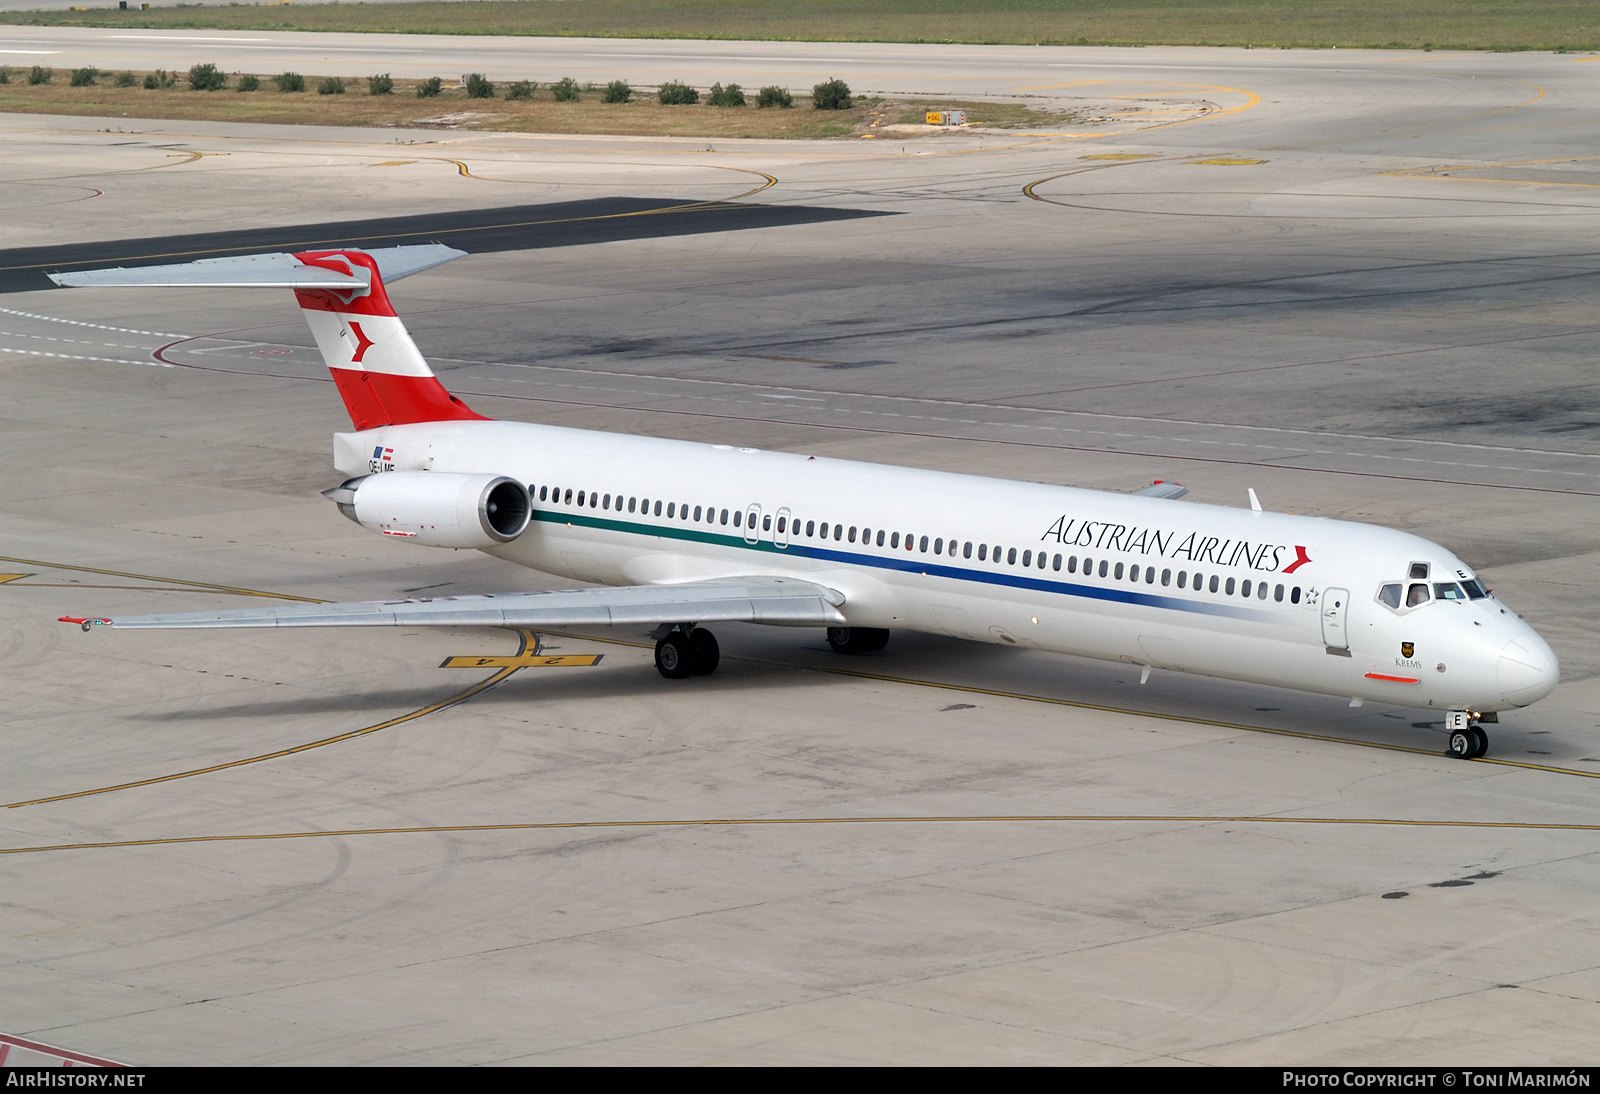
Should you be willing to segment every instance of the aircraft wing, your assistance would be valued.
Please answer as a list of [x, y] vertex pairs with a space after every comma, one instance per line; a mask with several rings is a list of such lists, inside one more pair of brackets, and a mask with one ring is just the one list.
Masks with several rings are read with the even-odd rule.
[[837, 607], [844, 602], [843, 594], [823, 586], [787, 578], [751, 577], [675, 584], [377, 601], [289, 605], [278, 607], [157, 615], [101, 617], [62, 617], [62, 621], [80, 624], [85, 631], [97, 625], [119, 629], [377, 626], [596, 626], [735, 621], [785, 625], [833, 626], [846, 622]]

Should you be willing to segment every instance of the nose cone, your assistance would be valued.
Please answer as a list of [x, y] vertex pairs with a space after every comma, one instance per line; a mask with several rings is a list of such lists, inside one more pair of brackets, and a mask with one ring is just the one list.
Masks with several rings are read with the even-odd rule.
[[1515, 706], [1526, 706], [1544, 697], [1553, 691], [1559, 679], [1559, 665], [1549, 646], [1537, 635], [1529, 631], [1514, 638], [1502, 649], [1498, 666], [1498, 684], [1504, 701]]

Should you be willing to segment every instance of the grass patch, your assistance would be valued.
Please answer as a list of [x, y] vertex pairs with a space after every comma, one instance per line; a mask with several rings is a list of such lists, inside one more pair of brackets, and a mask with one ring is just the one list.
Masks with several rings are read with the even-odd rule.
[[[465, 128], [501, 131], [712, 138], [814, 138], [851, 137], [883, 132], [884, 125], [921, 123], [926, 109], [965, 109], [971, 122], [988, 126], [1029, 127], [1065, 123], [1069, 117], [1033, 110], [1017, 103], [858, 99], [846, 110], [816, 110], [806, 101], [792, 109], [757, 109], [752, 105], [717, 108], [706, 104], [661, 104], [655, 95], [630, 96], [629, 102], [601, 102], [597, 96], [562, 103], [542, 92], [529, 98], [472, 99], [465, 88], [446, 86], [440, 79], [392, 81], [387, 90], [374, 95], [370, 78], [301, 76], [290, 72], [267, 80], [243, 74], [233, 83], [252, 94], [196, 95], [170, 72], [135, 77], [142, 86], [114, 87], [105, 82], [77, 87], [59, 83], [31, 85], [17, 79], [0, 86], [0, 112], [319, 125], [385, 126], [448, 125], [430, 120], [465, 112], [473, 116]], [[329, 90], [319, 95], [304, 94], [307, 84]]]
[[985, 43], [989, 44], [1222, 45], [1325, 47], [1594, 50], [1600, 47], [1600, 7], [1591, 0], [1243, 0], [805, 0], [585, 0], [555, 4], [544, 0], [486, 0], [452, 3], [425, 1], [399, 4], [178, 5], [121, 11], [109, 5], [90, 11], [0, 12], [0, 23], [171, 29], [181, 28], [704, 39]]

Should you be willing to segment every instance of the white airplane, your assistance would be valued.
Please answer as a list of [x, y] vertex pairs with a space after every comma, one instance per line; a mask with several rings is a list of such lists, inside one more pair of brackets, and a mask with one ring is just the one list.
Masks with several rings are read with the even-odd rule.
[[880, 650], [896, 628], [1117, 661], [1168, 669], [1443, 712], [1453, 757], [1481, 757], [1489, 742], [1480, 724], [1550, 694], [1560, 675], [1551, 647], [1448, 550], [1413, 535], [1375, 526], [1262, 511], [1252, 490], [1250, 510], [1175, 502], [1185, 488], [1166, 482], [1120, 494], [782, 453], [486, 419], [444, 390], [390, 305], [384, 284], [463, 254], [433, 246], [270, 255], [53, 276], [59, 286], [226, 286], [293, 289], [356, 427], [334, 436], [334, 464], [349, 479], [325, 493], [348, 518], [373, 532], [412, 544], [481, 551], [527, 567], [604, 586], [582, 590], [428, 598], [159, 615], [64, 619], [91, 628], [370, 626], [654, 626], [658, 671], [672, 680], [715, 671], [719, 645], [702, 624], [729, 621], [826, 628], [829, 645], [843, 654]]

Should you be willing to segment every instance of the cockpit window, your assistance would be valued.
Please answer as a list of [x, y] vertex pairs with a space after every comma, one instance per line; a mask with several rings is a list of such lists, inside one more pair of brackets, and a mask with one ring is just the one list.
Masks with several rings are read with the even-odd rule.
[[1428, 585], [1420, 583], [1410, 585], [1405, 603], [1408, 608], [1419, 606], [1428, 602], [1430, 598]]
[[1454, 583], [1434, 583], [1434, 593], [1436, 598], [1443, 600], [1465, 601], [1467, 596], [1464, 590], [1458, 585]]
[[1426, 580], [1429, 576], [1429, 564], [1426, 562], [1413, 562], [1410, 564], [1409, 577], [1413, 580]]
[[1473, 600], [1485, 598], [1488, 594], [1487, 590], [1484, 588], [1480, 582], [1474, 579], [1469, 579], [1461, 582], [1469, 598]]
[[1383, 585], [1379, 591], [1378, 598], [1380, 602], [1392, 609], [1398, 609], [1401, 603], [1403, 586], [1397, 582]]

